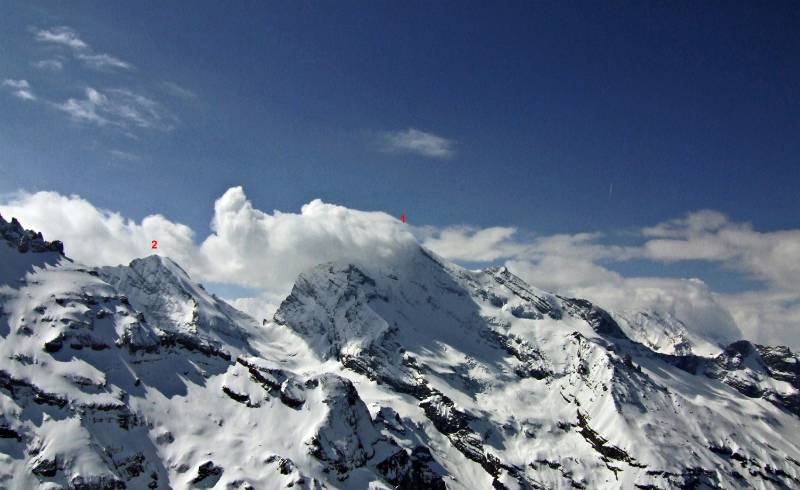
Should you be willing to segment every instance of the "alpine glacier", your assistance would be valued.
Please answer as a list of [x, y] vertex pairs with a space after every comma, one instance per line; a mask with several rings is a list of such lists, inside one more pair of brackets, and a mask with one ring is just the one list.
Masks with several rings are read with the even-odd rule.
[[800, 480], [800, 361], [788, 348], [757, 345], [742, 340], [723, 347], [691, 334], [678, 320], [655, 311], [610, 313], [586, 300], [555, 295], [533, 288], [504, 268], [469, 272], [414, 244], [379, 263], [324, 263], [302, 273], [272, 319], [253, 319], [208, 292], [172, 260], [154, 254], [125, 266], [90, 268], [64, 257], [62, 245], [0, 218], [0, 488], [198, 488], [452, 488], [798, 488]]

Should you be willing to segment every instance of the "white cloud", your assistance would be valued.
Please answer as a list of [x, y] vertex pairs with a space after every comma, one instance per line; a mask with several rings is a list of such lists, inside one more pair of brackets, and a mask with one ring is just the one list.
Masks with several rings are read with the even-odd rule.
[[90, 123], [102, 126], [110, 125], [126, 128], [134, 127], [166, 131], [173, 129], [176, 119], [157, 102], [146, 97], [126, 89], [110, 89], [102, 91], [89, 87], [85, 89], [85, 99], [79, 99], [71, 98], [62, 103], [55, 104], [56, 108], [66, 113], [76, 122]]
[[[15, 216], [27, 227], [41, 230], [48, 239], [58, 238], [65, 242], [66, 254], [82, 262], [99, 265], [124, 263], [149, 253], [151, 240], [158, 240], [158, 251], [175, 259], [198, 280], [235, 284], [263, 291], [255, 297], [232, 299], [235, 304], [259, 318], [269, 317], [300, 271], [322, 262], [337, 260], [373, 262], [410, 251], [418, 241], [411, 235], [411, 227], [384, 213], [358, 211], [316, 200], [304, 205], [299, 213], [265, 212], [256, 209], [239, 186], [227, 190], [214, 204], [212, 233], [198, 241], [190, 228], [155, 214], [138, 222], [98, 208], [78, 196], [65, 196], [51, 192], [17, 195], [0, 206], [0, 212], [8, 218]], [[656, 236], [649, 230], [639, 246], [608, 245], [609, 237], [598, 233], [543, 236], [525, 235], [510, 227], [475, 228], [471, 227], [421, 228], [413, 230], [425, 245], [447, 258], [475, 262], [503, 260], [507, 266], [534, 286], [575, 297], [584, 297], [615, 311], [654, 309], [671, 314], [684, 322], [691, 331], [725, 342], [742, 336], [764, 343], [800, 346], [800, 294], [796, 286], [796, 257], [800, 230], [760, 233], [744, 225], [718, 219], [702, 220], [691, 215], [678, 224], [679, 219], [659, 226], [658, 240], [694, 240], [696, 234], [711, 234], [736, 245], [733, 256], [726, 247], [711, 247], [717, 254], [706, 253], [705, 260], [740, 263], [740, 269], [764, 278], [766, 288], [735, 294], [715, 294], [706, 283], [697, 278], [627, 277], [609, 269], [606, 263], [632, 259], [647, 260], [653, 252], [646, 237]], [[678, 249], [668, 255], [671, 261], [680, 256], [698, 258], [697, 251]], [[727, 233], [744, 233], [743, 237], [732, 239]]]
[[669, 221], [643, 230], [644, 236], [657, 238], [644, 242], [642, 255], [650, 259], [663, 261], [702, 260], [717, 262], [746, 273], [776, 288], [795, 289], [800, 282], [800, 229], [766, 232], [755, 231], [750, 224], [732, 222], [722, 214], [711, 211], [699, 211], [682, 219]]
[[198, 258], [193, 252], [193, 231], [186, 226], [174, 223], [159, 215], [148, 216], [138, 223], [113, 212], [97, 208], [77, 195], [66, 196], [53, 192], [38, 192], [34, 194], [19, 194], [0, 206], [0, 211], [4, 216], [17, 217], [25, 227], [39, 230], [49, 239], [58, 239], [64, 242], [67, 255], [85, 263], [97, 265], [108, 265], [127, 264], [131, 259], [149, 254], [151, 240], [158, 239], [158, 249], [181, 262], [196, 263]]
[[282, 293], [265, 293], [255, 297], [233, 298], [225, 298], [229, 303], [238, 309], [247, 313], [260, 321], [264, 319], [271, 320], [283, 300], [285, 299], [286, 295]]
[[800, 334], [798, 330], [800, 326], [800, 294], [795, 291], [752, 291], [737, 294], [719, 295], [720, 300], [730, 312], [745, 336], [759, 343], [768, 345], [785, 344], [792, 346], [794, 350], [800, 350]]
[[[46, 94], [42, 98], [45, 104], [66, 114], [75, 122], [99, 126], [115, 128], [133, 139], [137, 139], [136, 130], [171, 131], [179, 120], [159, 102], [149, 97], [125, 88], [103, 88], [85, 87], [82, 97], [78, 96], [65, 99], [57, 99]], [[41, 70], [60, 71], [68, 59], [74, 60], [86, 67], [101, 71], [134, 70], [133, 64], [110, 54], [95, 51], [75, 30], [67, 26], [61, 26], [45, 29], [30, 28], [37, 42], [52, 46], [47, 59], [33, 62], [32, 66]], [[15, 96], [28, 100], [37, 99], [26, 80], [6, 80], [3, 85], [12, 88]], [[182, 94], [185, 98], [190, 92], [172, 83], [173, 96], [177, 90], [183, 90]], [[117, 159], [132, 160], [131, 156], [113, 152], [110, 153]]]
[[101, 93], [96, 90], [91, 88], [86, 88], [86, 99], [83, 100], [71, 98], [60, 104], [56, 104], [57, 108], [67, 113], [73, 120], [81, 122], [91, 122], [102, 126], [110, 123], [107, 119], [99, 114], [99, 106], [103, 104], [106, 99]]
[[601, 284], [613, 287], [617, 287], [621, 284], [623, 279], [620, 275], [594, 263], [590, 260], [556, 255], [547, 255], [535, 260], [514, 259], [506, 261], [505, 265], [532, 285], [544, 290], [573, 295], [578, 289], [596, 286]]
[[48, 29], [36, 30], [34, 34], [36, 40], [40, 42], [60, 45], [65, 46], [73, 50], [79, 51], [89, 49], [88, 44], [84, 42], [74, 30], [66, 26], [61, 26]]
[[597, 242], [604, 236], [598, 233], [559, 234], [546, 236], [520, 235], [517, 229], [512, 227], [493, 227], [481, 229], [467, 226], [456, 226], [438, 229], [434, 228], [418, 228], [417, 235], [423, 245], [446, 258], [471, 262], [486, 262], [502, 259], [538, 260], [554, 256], [591, 261], [604, 260], [626, 260], [640, 256], [641, 252], [635, 247], [629, 247], [606, 245]]
[[[116, 69], [129, 70], [135, 68], [132, 64], [106, 53], [96, 53], [89, 44], [82, 40], [75, 30], [66, 26], [54, 27], [56, 28], [35, 30], [34, 37], [39, 42], [58, 45], [68, 48], [74, 57], [88, 67], [97, 70], [112, 70]], [[40, 68], [55, 70], [59, 70], [64, 66], [60, 60], [44, 60], [35, 65]]]
[[407, 228], [395, 218], [384, 213], [358, 211], [316, 200], [304, 205], [299, 214], [275, 212], [271, 214], [255, 209], [247, 199], [241, 187], [230, 189], [214, 203], [213, 232], [198, 245], [193, 240], [194, 234], [187, 226], [172, 222], [160, 215], [147, 216], [140, 222], [125, 219], [117, 213], [97, 208], [78, 196], [65, 196], [52, 192], [18, 195], [0, 207], [3, 216], [16, 217], [27, 227], [39, 230], [49, 239], [56, 237], [65, 242], [65, 253], [72, 258], [91, 265], [121, 264], [150, 253], [150, 240], [158, 240], [158, 251], [176, 260], [198, 279], [259, 288], [274, 299], [276, 294], [287, 294], [297, 275], [303, 270], [322, 262], [344, 260], [372, 262], [406, 252], [417, 243]]
[[81, 53], [76, 54], [76, 58], [82, 62], [87, 66], [92, 68], [101, 70], [114, 69], [130, 70], [134, 68], [132, 64], [115, 57], [108, 54], [86, 54]]
[[[591, 299], [610, 309], [659, 309], [673, 314], [699, 333], [714, 332], [726, 340], [740, 333], [748, 338], [767, 343], [785, 343], [796, 347], [800, 346], [800, 290], [800, 229], [758, 233], [749, 224], [733, 222], [717, 211], [703, 210], [641, 230], [642, 242], [636, 245], [620, 246], [601, 243], [605, 236], [595, 233], [530, 237], [520, 237], [509, 229], [503, 235], [494, 229], [448, 228], [420, 233], [423, 243], [441, 255], [456, 260], [475, 261], [504, 259], [507, 266], [533, 285], [551, 291]], [[627, 261], [633, 259], [671, 263], [689, 260], [712, 262], [762, 281], [764, 288], [737, 295], [713, 293], [707, 285], [698, 279], [678, 279], [651, 277], [626, 278], [608, 268], [608, 263]]]
[[650, 237], [665, 237], [688, 236], [694, 233], [718, 230], [729, 223], [728, 218], [723, 214], [717, 211], [711, 210], [701, 210], [689, 214], [683, 218], [670, 220], [651, 227], [642, 228], [642, 235]]
[[379, 134], [379, 143], [382, 151], [397, 153], [410, 153], [429, 158], [442, 159], [446, 159], [452, 157], [455, 153], [454, 147], [455, 141], [430, 133], [411, 128], [405, 130], [387, 131]]
[[33, 101], [37, 99], [28, 81], [23, 79], [19, 80], [7, 79], [2, 82], [2, 86], [10, 89], [13, 95], [21, 99]]
[[318, 263], [344, 259], [369, 262], [403, 253], [416, 243], [409, 231], [395, 218], [384, 213], [359, 211], [314, 200], [302, 207], [300, 214], [275, 212], [271, 214], [255, 209], [247, 199], [240, 186], [228, 190], [214, 205], [213, 233], [201, 245], [201, 252], [215, 268], [207, 273], [214, 281], [233, 282], [263, 289], [270, 292], [286, 291], [298, 273]]
[[46, 59], [38, 61], [32, 63], [32, 66], [41, 70], [52, 71], [59, 71], [63, 69], [64, 64], [61, 59]]
[[465, 226], [457, 226], [440, 229], [432, 228], [418, 228], [418, 234], [425, 246], [440, 255], [455, 260], [478, 262], [492, 261], [500, 258], [518, 255], [528, 247], [515, 240], [516, 228], [510, 227], [493, 227], [481, 229]]
[[160, 84], [161, 88], [167, 93], [176, 97], [184, 99], [193, 99], [197, 98], [197, 94], [195, 92], [173, 82], [165, 81]]
[[112, 157], [116, 159], [130, 162], [134, 161], [138, 161], [141, 159], [138, 155], [128, 152], [116, 149], [111, 149], [109, 152]]
[[648, 277], [625, 277], [589, 260], [559, 256], [546, 256], [537, 261], [511, 260], [504, 265], [531, 284], [564, 295], [588, 299], [608, 309], [619, 311], [637, 311], [654, 310], [668, 314], [684, 322], [689, 330], [710, 339], [725, 343], [742, 338], [742, 331], [728, 309], [703, 281], [697, 278], [683, 279]]

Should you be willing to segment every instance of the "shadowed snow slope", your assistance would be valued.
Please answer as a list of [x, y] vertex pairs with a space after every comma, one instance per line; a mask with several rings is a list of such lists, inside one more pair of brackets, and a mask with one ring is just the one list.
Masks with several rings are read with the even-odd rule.
[[710, 487], [715, 488], [783, 488], [800, 486], [800, 363], [789, 349], [738, 342], [718, 350], [699, 339], [681, 338], [681, 326], [654, 312], [613, 316], [588, 301], [562, 297], [532, 288], [506, 270], [466, 271], [418, 247], [376, 263], [324, 263], [301, 274], [271, 322], [261, 324], [205, 291], [170, 259], [152, 256], [121, 267], [86, 268], [61, 256], [61, 248], [11, 222], [0, 221], [0, 259], [0, 487], [26, 488], [628, 488]]

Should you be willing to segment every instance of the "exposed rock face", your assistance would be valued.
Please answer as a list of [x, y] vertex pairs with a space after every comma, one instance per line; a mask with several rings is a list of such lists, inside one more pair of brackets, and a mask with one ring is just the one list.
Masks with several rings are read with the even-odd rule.
[[10, 224], [0, 214], [0, 238], [10, 245], [16, 247], [19, 252], [24, 253], [31, 252], [35, 253], [50, 252], [54, 252], [63, 255], [63, 244], [57, 240], [48, 242], [44, 240], [41, 233], [30, 230], [25, 230], [16, 218], [12, 218]]
[[793, 354], [789, 348], [783, 346], [775, 347], [755, 345], [747, 341], [738, 341], [731, 344], [709, 364], [705, 372], [707, 376], [720, 380], [750, 398], [763, 398], [779, 406], [796, 415], [800, 416], [800, 365], [797, 356]]
[[299, 408], [305, 403], [305, 398], [304, 387], [296, 379], [288, 378], [281, 383], [280, 392], [280, 398], [285, 404], [294, 408]]
[[326, 374], [314, 379], [317, 383], [312, 383], [313, 389], [319, 392], [321, 402], [327, 406], [327, 413], [310, 440], [306, 442], [310, 454], [325, 464], [329, 470], [341, 480], [348, 478], [353, 470], [368, 466], [397, 488], [444, 488], [444, 480], [432, 467], [433, 457], [423, 449], [416, 449], [411, 454], [396, 443], [391, 437], [383, 435], [376, 428], [365, 405], [351, 382], [344, 378], [331, 374]]
[[375, 446], [383, 442], [380, 433], [374, 428], [368, 411], [352, 384], [345, 379], [331, 374], [325, 374], [319, 380], [319, 389], [322, 393], [322, 401], [328, 408], [328, 412], [313, 437], [307, 443], [311, 454], [328, 465], [330, 469], [341, 475], [346, 475], [353, 469], [364, 466], [368, 460], [374, 457], [376, 452]]
[[207, 461], [198, 467], [196, 476], [191, 480], [191, 484], [199, 488], [213, 488], [219, 480], [223, 472], [223, 468], [214, 464], [213, 461]]
[[800, 358], [787, 347], [783, 346], [770, 346], [756, 345], [757, 350], [768, 370], [770, 376], [775, 379], [786, 382], [795, 388], [800, 389]]

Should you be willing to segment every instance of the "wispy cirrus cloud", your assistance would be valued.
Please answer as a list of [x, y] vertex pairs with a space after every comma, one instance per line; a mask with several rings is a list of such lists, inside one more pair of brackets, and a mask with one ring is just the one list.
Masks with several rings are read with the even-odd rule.
[[141, 160], [140, 156], [136, 154], [116, 149], [112, 149], [108, 152], [114, 159], [129, 162], [135, 162]]
[[77, 53], [76, 58], [81, 61], [87, 66], [98, 70], [117, 69], [129, 70], [133, 69], [133, 65], [113, 56], [106, 54], [87, 54]]
[[122, 128], [137, 128], [164, 131], [172, 130], [177, 119], [170, 113], [154, 100], [126, 89], [110, 89], [102, 91], [87, 86], [85, 90], [85, 97], [81, 99], [71, 98], [62, 103], [53, 104], [56, 108], [68, 114], [70, 118], [77, 122], [93, 124], [100, 126], [116, 126]]
[[186, 99], [193, 99], [197, 98], [197, 94], [193, 91], [186, 88], [176, 83], [169, 81], [165, 81], [160, 84], [161, 89], [168, 94], [179, 98]]
[[85, 50], [89, 49], [89, 45], [81, 39], [77, 32], [68, 26], [59, 26], [47, 29], [39, 29], [35, 30], [34, 35], [35, 39], [40, 42], [59, 45], [75, 50]]
[[[101, 89], [88, 86], [83, 90], [83, 97], [71, 97], [61, 101], [46, 97], [41, 98], [43, 103], [64, 113], [72, 120], [80, 123], [122, 128], [127, 135], [134, 137], [132, 130], [137, 129], [168, 131], [174, 128], [177, 118], [154, 99], [126, 88], [107, 88]], [[134, 65], [113, 55], [94, 51], [91, 45], [82, 38], [77, 31], [66, 25], [42, 29], [31, 28], [35, 41], [54, 46], [62, 52], [49, 58], [32, 63], [34, 67], [44, 70], [57, 71], [63, 69], [65, 61], [71, 58], [90, 68], [103, 71], [124, 70], [134, 70]], [[3, 85], [10, 88], [17, 97], [29, 100], [38, 100], [26, 80], [6, 80]], [[181, 89], [184, 96], [192, 92], [173, 84], [173, 91]]]
[[[130, 70], [134, 69], [134, 65], [119, 58], [106, 53], [96, 53], [88, 43], [83, 40], [75, 30], [67, 26], [59, 26], [47, 29], [38, 29], [34, 30], [34, 38], [39, 42], [64, 47], [69, 49], [75, 59], [79, 61], [87, 67], [98, 70]], [[45, 62], [51, 61], [47, 66], [52, 67], [57, 66], [50, 60], [46, 60]]]
[[438, 159], [449, 159], [455, 155], [455, 141], [432, 133], [423, 131], [413, 128], [409, 128], [404, 130], [386, 131], [378, 133], [377, 142], [381, 151], [392, 153], [402, 153], [413, 154], [427, 158]]
[[6, 79], [2, 82], [2, 86], [10, 89], [12, 94], [20, 99], [33, 101], [37, 99], [36, 95], [34, 94], [28, 81], [23, 79], [18, 80], [10, 79]]
[[46, 59], [37, 61], [30, 64], [37, 69], [48, 71], [61, 71], [64, 66], [64, 62], [60, 59], [52, 58], [54, 59]]

